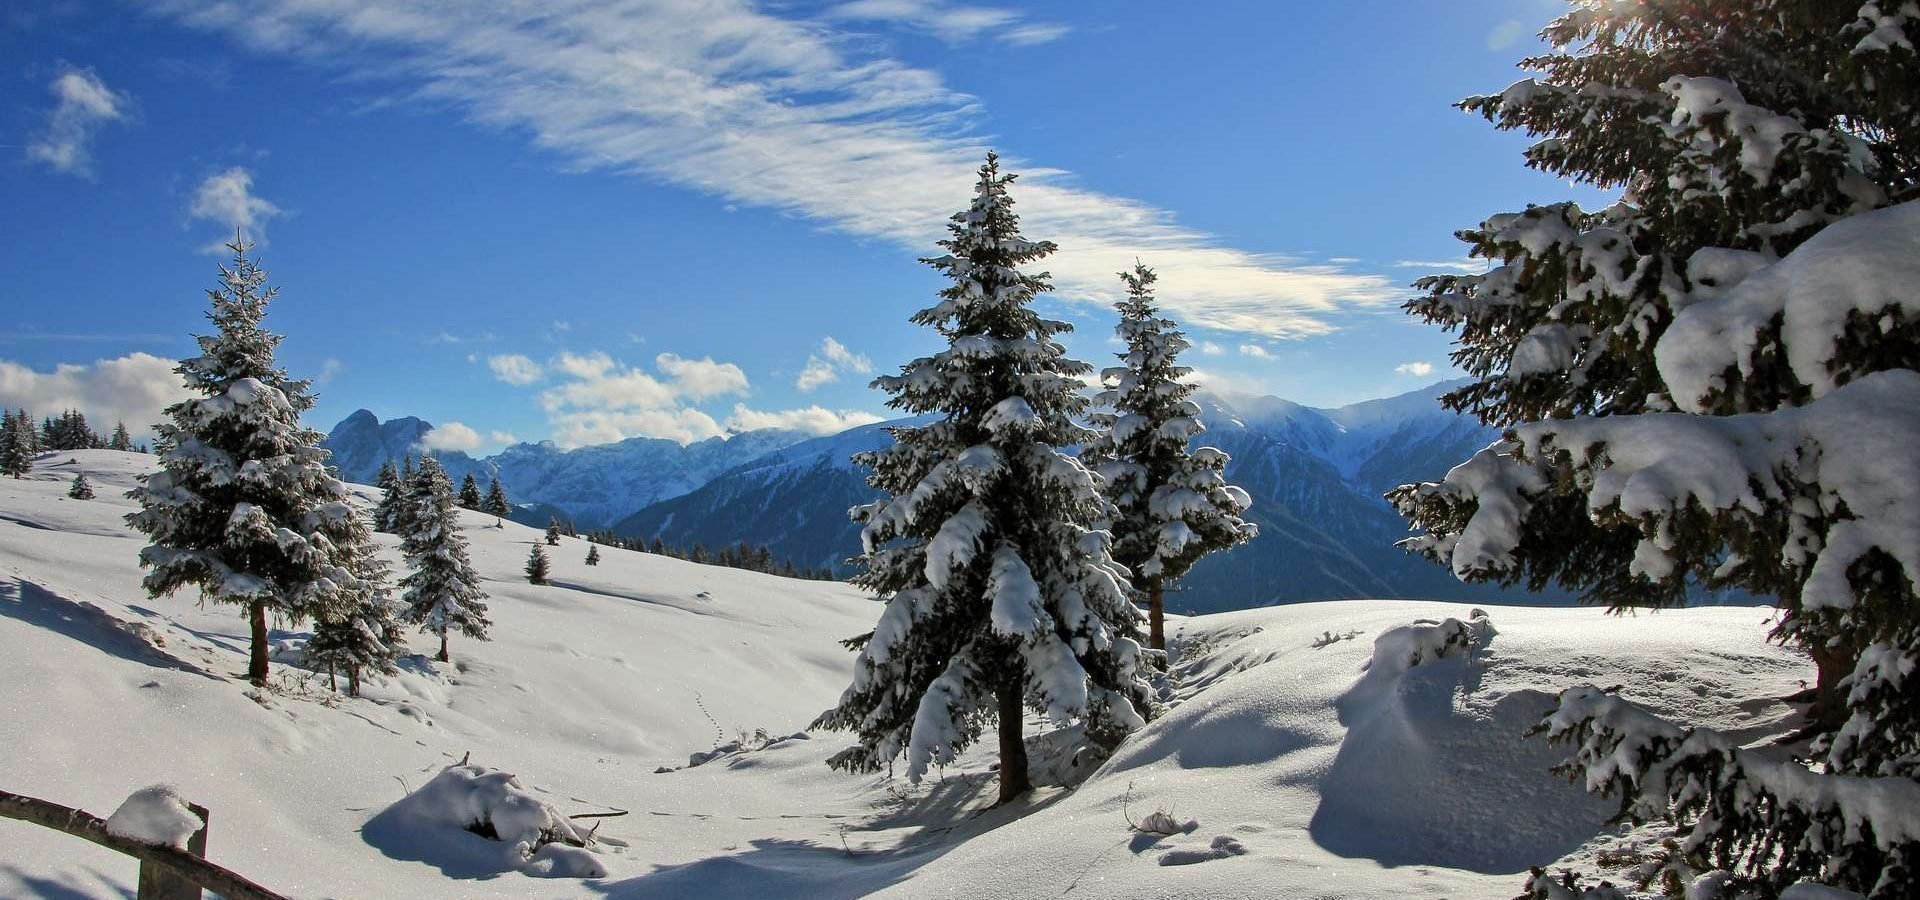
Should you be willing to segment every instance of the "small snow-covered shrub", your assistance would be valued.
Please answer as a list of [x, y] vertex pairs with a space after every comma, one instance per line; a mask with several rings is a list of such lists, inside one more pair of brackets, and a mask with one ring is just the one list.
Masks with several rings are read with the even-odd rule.
[[457, 764], [443, 770], [429, 782], [387, 808], [364, 828], [369, 841], [391, 855], [434, 862], [457, 877], [472, 877], [512, 870], [550, 877], [604, 877], [607, 871], [587, 848], [591, 841], [566, 816], [522, 786], [512, 774], [476, 765]]
[[1376, 638], [1373, 653], [1366, 670], [1371, 677], [1391, 677], [1423, 663], [1447, 657], [1468, 655], [1486, 646], [1496, 633], [1485, 611], [1475, 608], [1467, 621], [1451, 617], [1438, 621], [1424, 619], [1386, 630]]
[[112, 835], [144, 843], [184, 849], [192, 835], [204, 825], [202, 819], [190, 810], [186, 801], [172, 786], [154, 785], [136, 791], [127, 797], [106, 821], [106, 829]]

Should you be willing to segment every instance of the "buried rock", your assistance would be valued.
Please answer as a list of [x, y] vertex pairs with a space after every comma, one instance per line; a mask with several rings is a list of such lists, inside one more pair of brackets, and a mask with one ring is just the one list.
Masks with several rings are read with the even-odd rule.
[[425, 862], [456, 878], [474, 878], [515, 871], [534, 876], [592, 878], [605, 877], [607, 871], [590, 848], [590, 833], [576, 828], [567, 817], [520, 785], [513, 774], [476, 765], [450, 765], [426, 784], [371, 818], [362, 829], [363, 839], [392, 858]]

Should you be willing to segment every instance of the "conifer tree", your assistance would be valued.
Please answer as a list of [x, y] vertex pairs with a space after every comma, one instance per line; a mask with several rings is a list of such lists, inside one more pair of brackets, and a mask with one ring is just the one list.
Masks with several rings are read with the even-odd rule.
[[482, 508], [482, 498], [478, 488], [477, 481], [472, 473], [468, 473], [463, 480], [459, 495], [459, 504], [462, 508], [479, 512]]
[[530, 583], [536, 585], [547, 585], [550, 572], [550, 562], [541, 545], [536, 543], [531, 546], [531, 551], [525, 567], [525, 572]]
[[1390, 496], [1421, 533], [1406, 543], [1469, 579], [1540, 585], [1555, 579], [1612, 605], [1679, 603], [1690, 581], [1773, 596], [1783, 608], [1774, 635], [1808, 649], [1818, 667], [1818, 695], [1810, 710], [1816, 766], [1747, 756], [1716, 734], [1661, 723], [1598, 689], [1571, 688], [1542, 729], [1579, 747], [1567, 770], [1622, 796], [1629, 818], [1670, 818], [1684, 833], [1674, 865], [1705, 859], [1734, 872], [1727, 888], [1770, 897], [1803, 878], [1881, 898], [1920, 893], [1920, 839], [1874, 812], [1908, 802], [1920, 764], [1920, 697], [1907, 674], [1920, 667], [1920, 566], [1910, 512], [1920, 504], [1920, 339], [1912, 260], [1920, 257], [1918, 15], [1880, 3], [1835, 4], [1756, 0], [1671, 0], [1661, 3], [1583, 4], [1542, 33], [1557, 50], [1524, 63], [1544, 75], [1462, 104], [1502, 127], [1538, 135], [1527, 164], [1562, 177], [1623, 190], [1621, 202], [1594, 213], [1565, 202], [1497, 216], [1460, 235], [1492, 268], [1484, 274], [1423, 278], [1409, 312], [1459, 333], [1455, 361], [1476, 379], [1445, 401], [1507, 428], [1505, 439], [1452, 470], [1443, 482], [1400, 487]]
[[557, 546], [561, 535], [561, 527], [557, 518], [551, 518], [545, 534], [545, 540], [548, 545]]
[[37, 443], [30, 417], [22, 410], [18, 412], [4, 411], [4, 427], [0, 427], [0, 474], [21, 478], [31, 471]]
[[132, 451], [134, 446], [128, 430], [123, 422], [117, 422], [107, 445], [108, 449], [120, 451]]
[[486, 513], [503, 519], [511, 515], [512, 509], [505, 492], [499, 479], [495, 477], [490, 480], [490, 485], [483, 501], [482, 510]]
[[374, 523], [377, 530], [398, 535], [404, 535], [404, 516], [410, 505], [408, 485], [402, 479], [391, 460], [382, 463], [376, 478], [376, 486], [382, 490], [382, 496], [375, 509]]
[[586, 557], [585, 561], [586, 565], [593, 566], [597, 566], [600, 560], [600, 556], [597, 544], [592, 544]]
[[347, 675], [349, 696], [359, 696], [363, 677], [369, 674], [390, 675], [398, 672], [395, 660], [406, 644], [387, 582], [389, 574], [386, 564], [379, 557], [369, 529], [355, 518], [350, 539], [343, 543], [348, 550], [348, 568], [359, 576], [364, 586], [346, 607], [319, 621], [306, 650], [309, 668], [325, 668], [333, 679], [339, 672]]
[[471, 568], [465, 539], [460, 533], [452, 486], [440, 464], [430, 456], [421, 459], [409, 484], [402, 548], [410, 573], [400, 581], [406, 621], [440, 638], [438, 661], [449, 662], [448, 635], [451, 630], [479, 640], [487, 640], [487, 609], [477, 574]]
[[1177, 363], [1177, 356], [1190, 345], [1174, 321], [1160, 316], [1154, 301], [1155, 272], [1138, 262], [1132, 271], [1120, 273], [1129, 295], [1116, 306], [1121, 318], [1115, 331], [1128, 349], [1117, 355], [1124, 365], [1103, 370], [1101, 402], [1110, 408], [1091, 417], [1101, 433], [1084, 448], [1081, 456], [1100, 473], [1116, 510], [1109, 524], [1114, 543], [1113, 558], [1131, 571], [1133, 585], [1148, 596], [1149, 646], [1164, 650], [1164, 592], [1206, 555], [1244, 542], [1257, 535], [1257, 526], [1240, 518], [1252, 501], [1244, 490], [1226, 483], [1223, 472], [1229, 456], [1213, 447], [1190, 448], [1191, 440], [1204, 431], [1197, 404], [1188, 399], [1196, 387], [1182, 380], [1193, 370]]
[[1079, 377], [1091, 367], [1068, 358], [1055, 337], [1071, 326], [1041, 317], [1030, 307], [1035, 294], [1048, 290], [1047, 276], [1018, 269], [1053, 252], [1052, 243], [1023, 238], [996, 155], [987, 155], [969, 208], [952, 217], [944, 256], [923, 260], [952, 280], [936, 304], [910, 317], [945, 337], [948, 347], [873, 383], [893, 396], [888, 404], [909, 414], [939, 414], [939, 420], [925, 426], [893, 428], [893, 446], [856, 457], [885, 498], [851, 511], [863, 524], [864, 570], [854, 582], [879, 594], [887, 604], [874, 630], [846, 642], [860, 652], [851, 686], [814, 725], [857, 732], [858, 743], [828, 761], [835, 768], [873, 772], [905, 753], [908, 778], [918, 781], [932, 765], [947, 765], [993, 721], [999, 729], [1001, 799], [1009, 800], [1029, 788], [1022, 718], [1030, 707], [1110, 741], [1142, 725], [1149, 705], [1137, 611], [1124, 569], [1111, 559], [1106, 533], [1090, 527], [1110, 512], [1095, 475], [1059, 447], [1083, 443], [1094, 436], [1072, 420], [1088, 410]]
[[251, 245], [236, 236], [231, 264], [221, 267], [220, 286], [208, 291], [214, 333], [197, 337], [201, 355], [183, 359], [176, 370], [196, 395], [166, 408], [167, 421], [158, 425], [161, 471], [145, 476], [128, 495], [142, 506], [126, 520], [152, 540], [140, 553], [146, 591], [157, 597], [193, 586], [207, 599], [246, 608], [250, 626], [249, 679], [263, 685], [268, 675], [268, 615], [278, 615], [292, 622], [332, 615], [366, 588], [363, 580], [349, 569], [347, 554], [356, 517], [347, 491], [327, 465], [320, 433], [300, 426], [299, 416], [314, 403], [307, 381], [291, 379], [273, 358], [281, 337], [263, 327], [265, 312], [278, 290], [266, 286], [267, 275], [248, 254]]
[[67, 496], [72, 499], [87, 500], [94, 499], [94, 493], [89, 481], [84, 473], [78, 473], [71, 484]]

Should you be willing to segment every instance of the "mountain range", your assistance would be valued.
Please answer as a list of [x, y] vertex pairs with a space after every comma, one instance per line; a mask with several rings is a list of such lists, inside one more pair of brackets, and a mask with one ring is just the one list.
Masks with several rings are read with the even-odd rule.
[[[1455, 384], [1442, 382], [1407, 394], [1325, 410], [1269, 396], [1198, 394], [1207, 431], [1198, 440], [1232, 455], [1226, 475], [1255, 499], [1249, 516], [1262, 527], [1253, 543], [1202, 561], [1167, 602], [1174, 611], [1208, 612], [1314, 599], [1380, 597], [1474, 600], [1513, 597], [1517, 590], [1460, 583], [1441, 567], [1394, 547], [1407, 528], [1380, 496], [1398, 483], [1435, 479], [1497, 437], [1497, 431], [1441, 407], [1436, 399]], [[518, 507], [514, 519], [542, 525], [550, 515], [566, 516], [582, 529], [608, 529], [624, 537], [660, 538], [673, 547], [722, 546], [739, 542], [768, 546], [776, 557], [851, 574], [847, 560], [859, 550], [858, 530], [845, 511], [875, 496], [850, 456], [888, 443], [888, 427], [911, 423], [904, 420], [864, 426], [820, 438], [782, 430], [749, 431], [687, 444], [647, 437], [562, 451], [550, 443], [518, 444], [482, 459], [452, 450], [436, 453], [456, 481], [470, 472], [482, 479], [499, 476]], [[345, 478], [368, 483], [383, 461], [417, 451], [432, 425], [411, 416], [382, 422], [363, 409], [339, 423], [325, 442]], [[1563, 602], [1566, 594], [1537, 595], [1541, 602]]]

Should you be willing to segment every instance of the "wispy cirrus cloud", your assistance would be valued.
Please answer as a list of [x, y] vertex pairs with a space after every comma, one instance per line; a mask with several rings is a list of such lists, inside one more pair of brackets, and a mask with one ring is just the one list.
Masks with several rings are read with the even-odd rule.
[[265, 244], [265, 226], [267, 221], [281, 214], [279, 207], [254, 192], [254, 176], [247, 168], [236, 166], [206, 177], [197, 188], [188, 211], [190, 218], [212, 222], [223, 226], [225, 234], [203, 248], [204, 252], [217, 254], [226, 252], [226, 244], [240, 234], [257, 243]]
[[1060, 23], [1025, 22], [1023, 13], [1010, 9], [947, 3], [940, 0], [850, 0], [830, 7], [824, 12], [824, 18], [834, 21], [877, 22], [893, 23], [928, 33], [951, 43], [960, 43], [988, 36], [1018, 46], [1029, 46], [1053, 41], [1070, 33], [1071, 27]]
[[26, 152], [29, 159], [47, 165], [56, 171], [92, 178], [91, 144], [96, 133], [106, 124], [125, 119], [129, 102], [126, 96], [111, 89], [90, 69], [66, 69], [48, 86], [55, 99], [55, 106], [48, 115], [46, 128], [28, 142]]
[[[487, 126], [520, 131], [577, 167], [634, 173], [709, 193], [728, 203], [752, 204], [804, 217], [847, 234], [889, 240], [918, 255], [942, 237], [947, 215], [964, 205], [987, 142], [968, 130], [982, 116], [978, 99], [946, 86], [936, 73], [882, 56], [855, 56], [854, 43], [823, 20], [778, 17], [740, 0], [687, 4], [558, 0], [503, 13], [497, 6], [410, 0], [261, 0], [248, 4], [158, 0], [147, 7], [196, 27], [233, 35], [253, 47], [397, 85], [400, 100], [452, 106]], [[1391, 305], [1403, 291], [1393, 280], [1330, 263], [1313, 264], [1229, 247], [1212, 235], [1182, 225], [1166, 210], [1078, 185], [1067, 171], [1011, 160], [1025, 176], [1016, 192], [1029, 236], [1054, 240], [1064, 249], [1045, 263], [1064, 299], [1107, 303], [1118, 289], [1113, 274], [1141, 258], [1151, 261], [1170, 287], [1163, 305], [1191, 325], [1279, 339], [1326, 333], [1344, 310]]]

